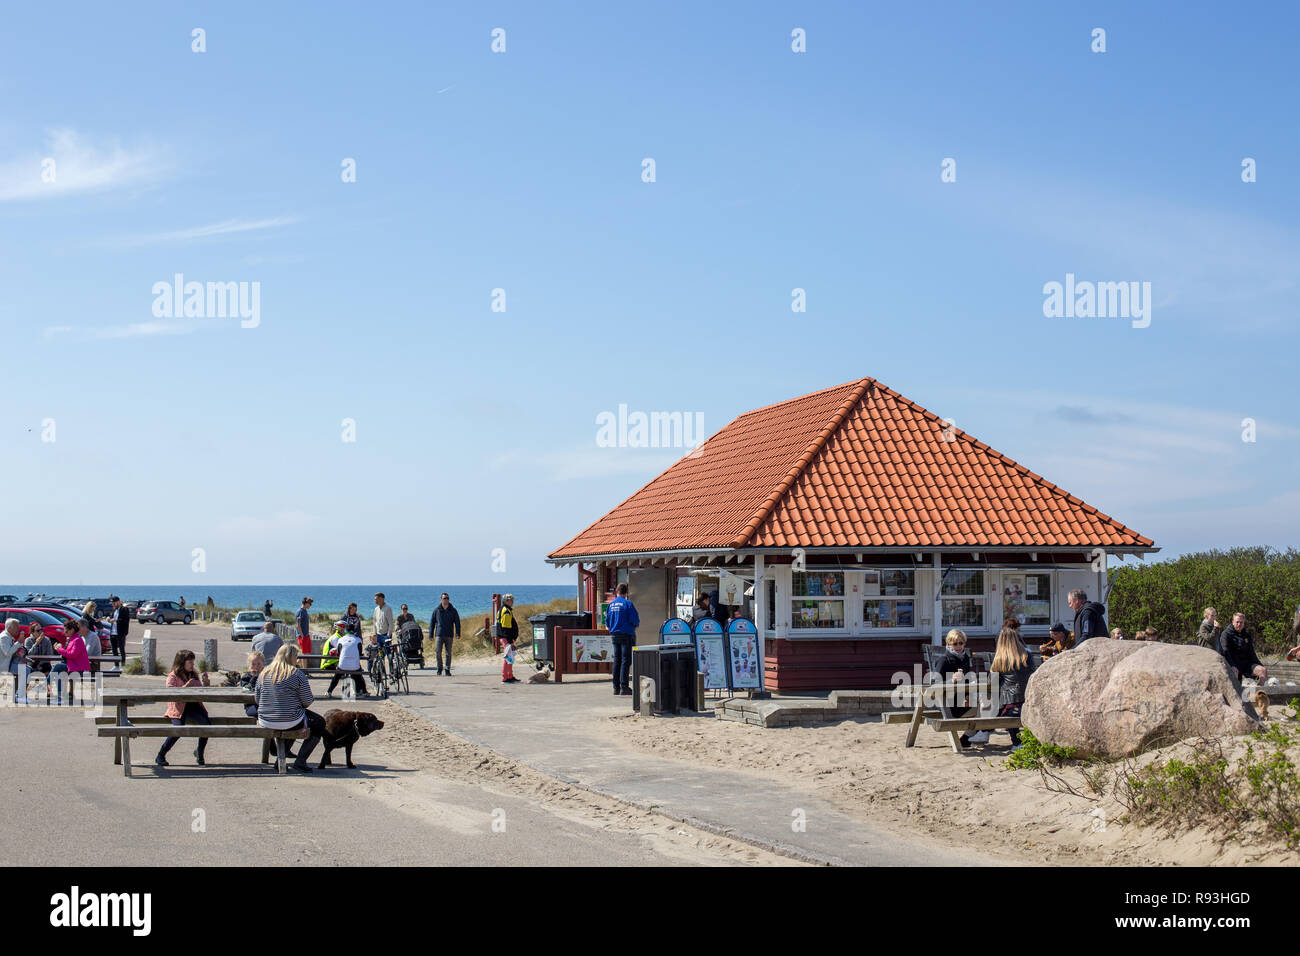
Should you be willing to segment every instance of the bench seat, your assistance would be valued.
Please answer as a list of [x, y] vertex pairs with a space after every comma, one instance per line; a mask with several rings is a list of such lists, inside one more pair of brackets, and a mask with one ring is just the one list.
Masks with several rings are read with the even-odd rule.
[[277, 770], [280, 775], [286, 772], [282, 741], [307, 739], [308, 733], [304, 730], [278, 730], [242, 722], [254, 719], [237, 717], [208, 725], [192, 724], [181, 726], [155, 724], [151, 721], [159, 718], [141, 718], [139, 724], [133, 722], [131, 726], [103, 725], [97, 727], [97, 736], [115, 739], [120, 743], [120, 756], [114, 761], [122, 764], [125, 776], [131, 776], [130, 740], [139, 737], [230, 738], [263, 740], [262, 763], [268, 762], [271, 740], [277, 741]]

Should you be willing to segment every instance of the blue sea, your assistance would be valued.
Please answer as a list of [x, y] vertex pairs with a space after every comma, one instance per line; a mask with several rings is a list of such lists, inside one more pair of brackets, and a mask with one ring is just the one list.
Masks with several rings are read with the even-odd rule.
[[356, 602], [362, 615], [369, 618], [374, 606], [373, 595], [381, 590], [396, 611], [404, 602], [425, 625], [444, 590], [464, 620], [490, 613], [492, 593], [514, 593], [516, 604], [546, 603], [558, 598], [575, 599], [577, 585], [447, 586], [319, 586], [305, 585], [283, 586], [213, 586], [197, 591], [192, 584], [188, 586], [80, 585], [0, 585], [0, 594], [13, 594], [24, 600], [28, 594], [44, 594], [55, 597], [100, 598], [115, 594], [126, 600], [179, 600], [182, 596], [189, 606], [205, 604], [209, 595], [218, 606], [237, 608], [260, 609], [269, 598], [275, 610], [296, 610], [305, 595], [314, 598], [313, 613], [343, 613], [350, 602]]

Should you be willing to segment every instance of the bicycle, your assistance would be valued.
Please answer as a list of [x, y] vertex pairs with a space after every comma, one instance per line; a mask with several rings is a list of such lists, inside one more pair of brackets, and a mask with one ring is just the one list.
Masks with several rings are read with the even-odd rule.
[[405, 650], [400, 641], [395, 640], [389, 644], [389, 658], [388, 669], [390, 673], [390, 681], [393, 685], [396, 692], [409, 693], [409, 676]]
[[388, 695], [388, 684], [391, 679], [388, 668], [385, 662], [385, 655], [377, 644], [367, 646], [367, 655], [369, 664], [368, 675], [372, 683], [372, 694], [376, 697], [385, 699]]

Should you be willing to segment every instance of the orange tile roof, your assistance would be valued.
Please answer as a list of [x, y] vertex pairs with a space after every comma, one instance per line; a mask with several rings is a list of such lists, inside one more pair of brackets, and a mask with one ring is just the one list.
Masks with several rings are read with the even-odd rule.
[[1153, 547], [1153, 542], [978, 441], [870, 377], [743, 414], [551, 555], [554, 558], [697, 549], [832, 547], [867, 549], [875, 547]]

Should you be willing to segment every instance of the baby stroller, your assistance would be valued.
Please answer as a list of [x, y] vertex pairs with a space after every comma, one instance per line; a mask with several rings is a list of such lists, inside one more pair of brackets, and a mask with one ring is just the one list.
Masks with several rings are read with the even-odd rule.
[[405, 654], [408, 665], [418, 663], [421, 669], [424, 669], [425, 663], [423, 652], [423, 643], [424, 637], [422, 629], [417, 622], [412, 621], [403, 625], [399, 635], [399, 639], [402, 649]]

